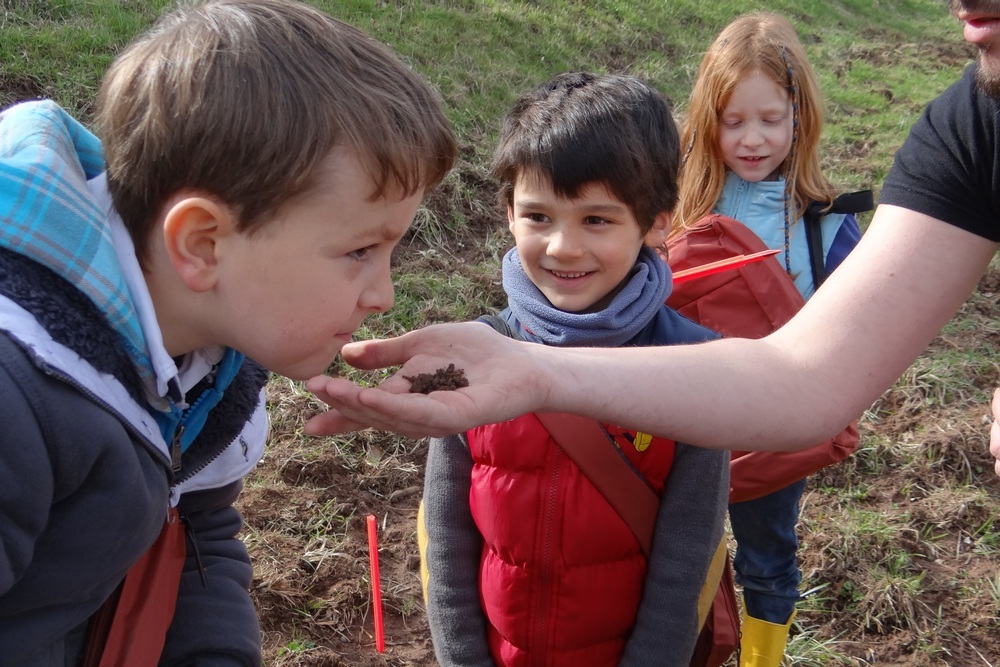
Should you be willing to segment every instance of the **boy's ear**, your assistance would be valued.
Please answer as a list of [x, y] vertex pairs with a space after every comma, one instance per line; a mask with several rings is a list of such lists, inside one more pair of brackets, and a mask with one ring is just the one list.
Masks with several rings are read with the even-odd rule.
[[508, 225], [509, 229], [512, 234], [514, 233], [514, 214], [512, 204], [507, 204], [507, 213]]
[[219, 239], [235, 230], [236, 219], [229, 207], [208, 197], [182, 195], [168, 203], [164, 217], [162, 230], [165, 251], [172, 266], [184, 284], [190, 289], [197, 292], [207, 291], [214, 286], [218, 267], [217, 243]]
[[671, 228], [673, 213], [669, 211], [662, 211], [654, 219], [653, 225], [645, 235], [643, 241], [646, 246], [654, 248], [663, 244], [666, 240]]

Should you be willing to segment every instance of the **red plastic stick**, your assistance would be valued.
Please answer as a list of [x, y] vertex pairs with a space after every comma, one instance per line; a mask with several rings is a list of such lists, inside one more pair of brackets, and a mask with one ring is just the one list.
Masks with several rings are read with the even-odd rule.
[[779, 253], [781, 249], [769, 249], [747, 255], [739, 255], [700, 266], [675, 272], [672, 274], [673, 282], [678, 283], [731, 269], [740, 267]]
[[379, 653], [383, 653], [385, 648], [382, 600], [381, 593], [378, 553], [376, 517], [372, 515], [367, 515], [367, 528], [370, 562], [371, 583], [373, 598], [376, 648]]

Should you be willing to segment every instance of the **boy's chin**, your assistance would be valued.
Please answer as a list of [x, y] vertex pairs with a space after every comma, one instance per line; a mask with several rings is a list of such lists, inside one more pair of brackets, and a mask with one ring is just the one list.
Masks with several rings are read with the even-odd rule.
[[551, 306], [563, 312], [580, 314], [594, 312], [600, 310], [607, 305], [604, 298], [598, 299], [596, 302], [593, 297], [584, 297], [580, 295], [568, 295], [557, 292], [549, 291], [543, 291], [543, 295]]
[[272, 373], [297, 381], [305, 381], [317, 376], [329, 374], [328, 373], [336, 358], [336, 353], [333, 356], [318, 360], [299, 361], [292, 363], [284, 363], [262, 364]]

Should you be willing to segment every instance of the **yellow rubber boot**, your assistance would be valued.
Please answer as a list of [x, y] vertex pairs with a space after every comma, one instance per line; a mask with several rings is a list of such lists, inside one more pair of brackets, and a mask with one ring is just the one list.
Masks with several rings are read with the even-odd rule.
[[783, 657], [791, 624], [795, 616], [794, 611], [786, 623], [782, 625], [747, 616], [744, 610], [742, 616], [739, 667], [780, 667]]

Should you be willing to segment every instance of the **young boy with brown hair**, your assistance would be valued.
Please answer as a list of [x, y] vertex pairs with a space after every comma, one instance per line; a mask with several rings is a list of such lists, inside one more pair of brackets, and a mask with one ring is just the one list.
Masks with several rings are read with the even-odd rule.
[[[368, 315], [391, 307], [390, 252], [408, 229], [422, 196], [442, 179], [455, 158], [454, 139], [433, 91], [385, 45], [307, 5], [285, 0], [211, 0], [170, 12], [117, 58], [102, 83], [96, 113], [97, 138], [50, 101], [17, 104], [0, 114], [0, 520], [0, 663], [19, 667], [84, 664], [111, 653], [122, 665], [259, 665], [260, 631], [248, 592], [252, 572], [233, 501], [262, 452], [268, 428], [263, 392], [268, 370], [301, 380], [323, 372]], [[154, 584], [136, 581], [155, 540]], [[121, 629], [127, 611], [148, 620]]]
[[[442, 667], [486, 667], [536, 664], [605, 667], [624, 665], [688, 665], [700, 630], [699, 598], [703, 588], [713, 595], [719, 582], [708, 571], [721, 542], [728, 492], [728, 452], [703, 449], [637, 432], [626, 425], [602, 424], [604, 445], [620, 455], [633, 472], [636, 495], [647, 485], [660, 499], [654, 534], [648, 556], [626, 522], [540, 417], [531, 414], [430, 441], [421, 525], [429, 621], [437, 657]], [[669, 345], [710, 340], [717, 335], [663, 305], [672, 285], [670, 270], [653, 249], [666, 239], [678, 194], [679, 140], [668, 102], [640, 79], [625, 76], [573, 73], [561, 75], [521, 96], [505, 118], [493, 166], [515, 245], [503, 259], [503, 284], [510, 304], [498, 317], [515, 336], [541, 344], [568, 347]]]

